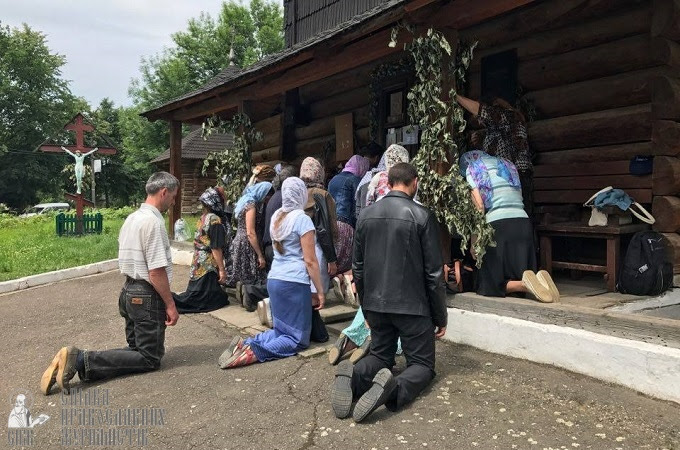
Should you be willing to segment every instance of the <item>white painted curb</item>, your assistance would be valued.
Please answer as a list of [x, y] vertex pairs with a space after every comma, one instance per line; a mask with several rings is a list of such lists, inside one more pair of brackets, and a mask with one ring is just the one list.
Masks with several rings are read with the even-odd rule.
[[552, 365], [606, 381], [620, 384], [651, 396], [680, 403], [680, 349], [672, 348], [609, 336], [573, 328], [538, 323], [490, 314], [472, 312], [453, 308], [448, 308], [449, 321], [445, 339], [458, 343], [469, 345], [490, 352]]
[[118, 259], [110, 259], [112, 260], [103, 261], [86, 265], [24, 277], [18, 279], [0, 282], [0, 294], [56, 282], [100, 273], [110, 271], [118, 268]]
[[171, 251], [172, 259], [173, 264], [190, 266], [192, 262], [193, 256], [193, 251], [181, 250], [171, 247]]

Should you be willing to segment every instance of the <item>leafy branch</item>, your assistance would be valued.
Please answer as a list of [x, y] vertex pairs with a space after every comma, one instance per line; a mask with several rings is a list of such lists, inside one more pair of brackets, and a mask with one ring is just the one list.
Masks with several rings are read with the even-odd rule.
[[253, 144], [262, 139], [262, 133], [255, 130], [249, 117], [245, 114], [239, 113], [229, 120], [224, 120], [216, 116], [208, 118], [202, 125], [202, 138], [207, 139], [212, 133], [231, 133], [234, 137], [232, 146], [220, 152], [212, 152], [208, 154], [203, 163], [202, 174], [206, 175], [211, 166], [214, 166], [218, 181], [225, 189], [226, 201], [234, 204], [238, 199], [246, 185], [250, 175], [252, 163], [251, 150]]

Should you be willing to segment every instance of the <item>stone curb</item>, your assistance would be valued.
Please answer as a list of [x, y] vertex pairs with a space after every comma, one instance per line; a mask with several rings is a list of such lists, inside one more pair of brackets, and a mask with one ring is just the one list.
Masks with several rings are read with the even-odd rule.
[[493, 314], [472, 312], [453, 308], [448, 308], [449, 323], [444, 339], [457, 343], [468, 345], [490, 352], [550, 365], [628, 387], [654, 397], [680, 403], [680, 385], [677, 381], [680, 370], [680, 349], [604, 335], [574, 328], [532, 322]]
[[71, 279], [96, 274], [113, 270], [118, 268], [118, 259], [110, 259], [112, 260], [103, 261], [86, 265], [24, 277], [18, 279], [0, 282], [0, 294], [12, 292], [29, 288]]

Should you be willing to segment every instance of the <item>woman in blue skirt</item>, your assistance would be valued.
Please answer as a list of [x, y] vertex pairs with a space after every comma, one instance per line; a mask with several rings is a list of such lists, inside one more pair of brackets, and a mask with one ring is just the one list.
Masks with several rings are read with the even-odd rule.
[[274, 250], [274, 257], [268, 277], [267, 287], [270, 297], [270, 305], [273, 317], [273, 329], [244, 340], [237, 335], [219, 359], [220, 368], [227, 369], [292, 356], [309, 346], [312, 321], [312, 296], [310, 288], [310, 279], [316, 288], [318, 301], [313, 308], [318, 310], [324, 307], [325, 299], [315, 247], [315, 228], [310, 218], [305, 214], [304, 209], [308, 199], [307, 188], [301, 178], [289, 177], [282, 183], [282, 207], [273, 214], [270, 229]]

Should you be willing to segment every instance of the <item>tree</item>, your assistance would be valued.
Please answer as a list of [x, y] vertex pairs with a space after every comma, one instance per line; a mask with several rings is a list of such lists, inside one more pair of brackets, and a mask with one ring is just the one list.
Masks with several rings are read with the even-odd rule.
[[50, 51], [44, 34], [33, 30], [24, 24], [20, 29], [0, 25], [0, 203], [4, 203], [15, 209], [22, 209], [43, 197], [60, 196], [61, 180], [59, 173], [65, 159], [57, 154], [46, 154], [35, 151], [44, 139], [57, 131], [82, 108], [88, 107], [86, 102], [73, 96], [69, 89], [68, 82], [61, 77], [61, 68], [65, 62], [64, 57]]
[[142, 60], [140, 79], [133, 80], [129, 90], [135, 106], [124, 113], [123, 126], [125, 130], [124, 145], [135, 164], [149, 161], [168, 147], [168, 126], [163, 122], [150, 123], [137, 115], [141, 112], [153, 108], [199, 87], [233, 63], [237, 67], [247, 67], [265, 56], [284, 49], [282, 9], [277, 2], [262, 0], [251, 0], [249, 7], [232, 0], [223, 3], [220, 14], [214, 20], [209, 14], [201, 13], [198, 18], [189, 19], [187, 29], [171, 35], [175, 46], [158, 55]]

